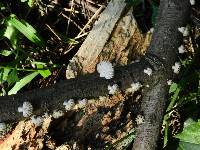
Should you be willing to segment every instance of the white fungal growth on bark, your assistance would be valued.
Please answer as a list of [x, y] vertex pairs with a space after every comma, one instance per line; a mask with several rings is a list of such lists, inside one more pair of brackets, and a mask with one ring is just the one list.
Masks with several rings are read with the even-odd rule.
[[88, 101], [85, 97], [84, 99], [78, 101], [78, 104], [80, 108], [84, 108], [86, 105]]
[[137, 115], [136, 119], [135, 120], [138, 126], [139, 125], [141, 124], [144, 123], [144, 117], [141, 115]]
[[112, 85], [113, 86], [109, 85], [108, 84], [108, 88], [109, 94], [110, 94], [114, 95], [118, 90], [118, 85], [116, 84]]
[[195, 5], [195, 0], [190, 0], [190, 4], [193, 5]]
[[25, 102], [24, 102], [22, 107], [18, 107], [18, 112], [22, 112], [24, 117], [28, 117], [32, 115], [33, 111], [33, 107], [31, 103], [27, 101]]
[[138, 82], [137, 83], [133, 83], [131, 84], [131, 88], [126, 89], [126, 93], [133, 93], [139, 90], [142, 86], [142, 84]]
[[172, 69], [175, 74], [178, 74], [180, 71], [181, 66], [179, 62], [175, 62], [175, 65], [172, 66]]
[[97, 65], [97, 70], [100, 75], [100, 77], [103, 77], [107, 79], [111, 79], [114, 75], [114, 71], [113, 67], [111, 63], [107, 61], [102, 61], [98, 64]]
[[61, 117], [65, 114], [64, 113], [62, 110], [54, 110], [52, 116], [52, 117], [56, 119]]
[[152, 73], [152, 69], [150, 68], [146, 68], [148, 69], [144, 69], [144, 73], [150, 76]]
[[154, 29], [153, 27], [152, 29], [151, 27], [150, 32], [153, 33]]
[[31, 121], [34, 125], [38, 126], [41, 126], [43, 122], [43, 118], [39, 116], [34, 115], [31, 117]]
[[180, 27], [178, 28], [179, 32], [180, 32], [184, 35], [182, 36], [188, 36], [189, 34], [189, 28], [187, 27]]
[[73, 109], [75, 105], [75, 103], [73, 99], [68, 100], [64, 101], [63, 105], [65, 106], [65, 110], [68, 111]]
[[185, 53], [185, 49], [183, 45], [181, 45], [178, 49], [178, 50], [180, 54]]
[[180, 27], [178, 28], [179, 32], [181, 32], [183, 34], [185, 30], [185, 27]]
[[167, 80], [167, 84], [170, 85], [172, 85], [172, 80]]

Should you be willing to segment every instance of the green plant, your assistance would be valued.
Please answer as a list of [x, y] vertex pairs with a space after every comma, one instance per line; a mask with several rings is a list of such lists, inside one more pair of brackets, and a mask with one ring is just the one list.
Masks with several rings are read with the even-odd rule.
[[[8, 48], [0, 49], [0, 63], [1, 61], [0, 70], [0, 81], [1, 89], [0, 95], [11, 94], [15, 94], [23, 87], [29, 83], [33, 79], [40, 74], [45, 78], [46, 78], [52, 74], [46, 63], [42, 62], [35, 61], [31, 56], [31, 52], [35, 52], [39, 49], [45, 49], [45, 43], [43, 39], [39, 35], [35, 28], [23, 19], [19, 19], [15, 14], [10, 14], [8, 17], [4, 16], [1, 21], [0, 36], [0, 40], [6, 44]], [[26, 47], [22, 42], [27, 40], [28, 39], [27, 43], [29, 44], [31, 48]], [[5, 8], [2, 2], [0, 5], [1, 10]], [[7, 59], [10, 61], [3, 61]], [[33, 43], [33, 45], [30, 44]]]

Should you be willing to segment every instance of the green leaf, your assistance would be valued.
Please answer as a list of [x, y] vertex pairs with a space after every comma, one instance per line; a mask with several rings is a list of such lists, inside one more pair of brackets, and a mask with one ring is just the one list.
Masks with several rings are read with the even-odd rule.
[[171, 93], [175, 92], [178, 87], [177, 83], [172, 83], [171, 87], [170, 85], [169, 93]]
[[12, 51], [6, 50], [1, 50], [0, 53], [0, 55], [7, 56], [11, 55], [12, 53]]
[[11, 69], [7, 68], [4, 68], [3, 75], [3, 81], [7, 81], [8, 75]]
[[184, 142], [186, 142], [196, 144], [200, 144], [200, 120], [197, 121], [199, 122], [196, 122], [192, 123], [184, 128], [182, 132], [176, 135], [175, 138], [177, 138]]
[[8, 95], [16, 94], [17, 92], [27, 84], [31, 82], [39, 73], [38, 72], [34, 72], [26, 76], [16, 83], [12, 89], [8, 92]]
[[39, 37], [35, 29], [29, 24], [25, 21], [21, 21], [16, 18], [16, 16], [12, 14], [7, 20], [7, 24], [10, 25], [14, 26], [14, 27], [31, 41], [35, 44], [39, 46], [44, 46], [44, 43], [42, 39], [40, 38], [42, 37]]
[[8, 38], [10, 41], [13, 48], [16, 49], [18, 47], [17, 44], [18, 39], [17, 36], [17, 31], [14, 26], [13, 26], [9, 24], [6, 29], [4, 33], [4, 36]]
[[179, 148], [178, 146], [177, 150], [200, 150], [200, 145], [198, 144], [194, 144], [186, 142], [184, 142], [180, 141], [179, 144]]
[[10, 85], [14, 83], [19, 81], [18, 75], [17, 74], [17, 70], [15, 69], [13, 69], [9, 75], [7, 79], [8, 84]]
[[[38, 70], [38, 72], [44, 77], [42, 78], [46, 78], [51, 75], [51, 71], [48, 69], [46, 70]], [[44, 66], [41, 64], [37, 64], [37, 68], [40, 69], [42, 69]]]

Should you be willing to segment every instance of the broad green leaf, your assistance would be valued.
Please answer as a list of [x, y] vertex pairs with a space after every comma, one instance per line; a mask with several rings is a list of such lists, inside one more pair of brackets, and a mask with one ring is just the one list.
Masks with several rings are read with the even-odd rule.
[[19, 81], [18, 75], [17, 74], [17, 70], [15, 69], [13, 69], [9, 75], [7, 79], [8, 84], [10, 85], [14, 83]]
[[[45, 78], [46, 78], [51, 75], [51, 73], [49, 69], [45, 70], [38, 70], [39, 73]], [[37, 64], [37, 68], [40, 69], [42, 69], [44, 66], [41, 64]]]
[[200, 145], [198, 144], [196, 144], [185, 142], [180, 141], [179, 144], [179, 145], [177, 149], [178, 150], [200, 150]]
[[0, 53], [0, 55], [7, 56], [11, 55], [12, 53], [12, 51], [6, 50], [1, 50]]
[[14, 26], [13, 26], [9, 24], [8, 24], [4, 34], [5, 38], [6, 36], [10, 41], [11, 43], [13, 48], [16, 49], [17, 47], [17, 43], [18, 39], [17, 35], [17, 31]]
[[31, 82], [39, 73], [38, 72], [34, 72], [26, 76], [16, 83], [12, 89], [8, 92], [8, 95], [16, 94], [17, 92], [27, 84]]
[[47, 70], [39, 70], [38, 72], [45, 78], [46, 78], [51, 75], [51, 71], [49, 69]]
[[3, 75], [3, 81], [7, 81], [8, 75], [11, 69], [7, 68], [4, 68]]
[[169, 93], [171, 93], [175, 92], [178, 87], [177, 83], [172, 83], [171, 87], [170, 85]]
[[15, 15], [12, 15], [8, 18], [7, 23], [13, 26], [18, 30], [31, 41], [35, 44], [39, 46], [44, 46], [44, 42], [43, 41], [37, 34], [36, 30], [29, 24], [27, 22], [18, 20]]
[[26, 3], [30, 6], [28, 7], [32, 7], [34, 3], [35, 0], [21, 0], [21, 2], [28, 2]]
[[181, 139], [180, 140], [180, 141], [196, 144], [200, 144], [200, 120], [197, 121], [199, 122], [196, 122], [192, 123], [184, 128], [182, 132], [176, 135], [175, 138]]

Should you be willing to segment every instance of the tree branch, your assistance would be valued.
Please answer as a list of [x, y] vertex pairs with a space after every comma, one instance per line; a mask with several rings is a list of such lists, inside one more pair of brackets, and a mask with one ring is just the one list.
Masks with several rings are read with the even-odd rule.
[[106, 80], [105, 78], [100, 78], [98, 73], [85, 75], [85, 76], [78, 77], [75, 79], [70, 79], [56, 84], [50, 87], [32, 90], [27, 92], [21, 93], [14, 95], [0, 97], [0, 122], [6, 122], [17, 121], [23, 119], [22, 114], [17, 111], [19, 106], [23, 106], [22, 105], [24, 101], [30, 101], [33, 106], [35, 115], [42, 115], [46, 112], [53, 112], [53, 110], [64, 110], [63, 102], [72, 98], [76, 100], [83, 98], [90, 98], [107, 95], [108, 93], [108, 85], [118, 84], [121, 90], [124, 90], [130, 87], [131, 82], [139, 82], [143, 83], [148, 80], [149, 76], [143, 72], [144, 69], [152, 66], [145, 60], [140, 61], [127, 66], [116, 68], [114, 78], [110, 80]]
[[142, 150], [140, 149], [151, 150], [156, 149], [156, 144], [159, 137], [160, 129], [162, 124], [162, 120], [168, 93], [167, 80], [173, 77], [172, 71], [172, 67], [177, 59], [178, 52], [178, 48], [182, 42], [182, 34], [178, 30], [179, 26], [180, 27], [186, 26], [190, 15], [190, 5], [189, 0], [161, 0], [161, 1], [158, 13], [157, 22], [155, 26], [155, 29], [150, 46], [146, 55], [146, 57], [154, 55], [153, 57], [150, 57], [149, 62], [154, 68], [155, 72], [150, 81], [150, 87], [144, 89], [143, 97], [141, 107], [141, 112], [144, 116], [144, 123], [138, 126], [137, 131], [137, 135], [133, 145], [133, 150]]

